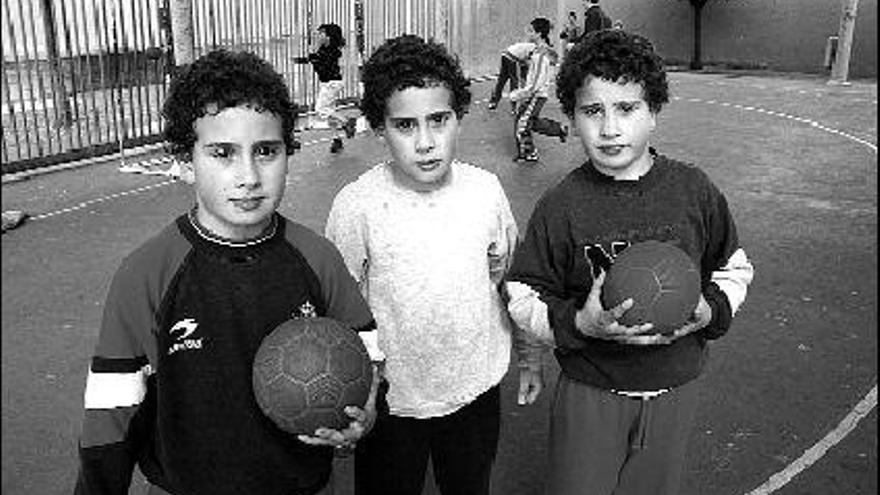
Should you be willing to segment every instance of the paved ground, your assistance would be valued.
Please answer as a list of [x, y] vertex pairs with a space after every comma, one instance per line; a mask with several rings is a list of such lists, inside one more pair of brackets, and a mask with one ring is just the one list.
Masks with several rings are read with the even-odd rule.
[[[728, 336], [712, 345], [710, 364], [702, 379], [702, 401], [691, 434], [683, 495], [868, 494], [877, 493], [877, 313], [877, 90], [875, 81], [833, 87], [814, 77], [765, 77], [751, 75], [674, 73], [671, 77], [674, 100], [661, 114], [655, 144], [662, 152], [700, 164], [727, 194], [745, 247], [758, 270], [751, 291]], [[75, 451], [85, 374], [109, 280], [121, 257], [190, 205], [187, 186], [158, 177], [120, 174], [111, 162], [2, 185], [2, 210], [23, 209], [35, 218], [2, 236], [2, 494], [69, 494], [76, 466]], [[540, 193], [583, 160], [579, 144], [539, 138], [543, 161], [534, 165], [514, 164], [510, 116], [501, 111], [489, 113], [482, 103], [490, 89], [486, 82], [473, 86], [478, 103], [465, 119], [460, 156], [499, 174], [522, 227]], [[304, 150], [294, 158], [282, 212], [320, 231], [335, 191], [384, 155], [380, 142], [365, 132], [349, 143], [341, 156], [328, 155], [325, 135], [309, 133]], [[494, 494], [537, 495], [543, 473], [549, 392], [530, 408], [515, 407], [512, 374], [504, 383], [502, 441], [493, 484]], [[335, 493], [350, 494], [351, 462], [339, 459]], [[552, 390], [557, 368], [548, 356], [548, 380]], [[555, 104], [550, 103], [545, 114], [560, 116]], [[131, 493], [144, 493], [140, 480]]]

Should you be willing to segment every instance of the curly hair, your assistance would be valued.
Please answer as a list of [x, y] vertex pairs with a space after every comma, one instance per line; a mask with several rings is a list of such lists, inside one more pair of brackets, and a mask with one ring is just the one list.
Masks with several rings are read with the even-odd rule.
[[451, 96], [451, 107], [460, 120], [466, 112], [471, 100], [470, 83], [463, 73], [458, 59], [447, 51], [445, 47], [433, 41], [413, 35], [403, 35], [388, 40], [375, 50], [363, 67], [362, 80], [364, 87], [364, 92], [361, 102], [361, 111], [373, 129], [381, 129], [384, 125], [387, 101], [394, 92], [412, 87], [423, 88], [441, 85], [450, 90]]
[[341, 27], [339, 25], [332, 23], [326, 23], [319, 26], [317, 30], [324, 32], [328, 38], [331, 48], [341, 48], [345, 46], [346, 42], [343, 36]]
[[283, 139], [288, 154], [293, 154], [295, 148], [293, 132], [295, 124], [296, 112], [287, 87], [281, 75], [270, 64], [253, 53], [245, 52], [235, 52], [219, 49], [205, 54], [193, 62], [182, 67], [172, 80], [162, 111], [165, 122], [164, 135], [168, 152], [186, 161], [190, 160], [193, 147], [197, 139], [195, 128], [195, 121], [209, 113], [215, 114], [225, 109], [244, 105], [257, 111], [267, 111], [281, 118]]
[[586, 81], [587, 76], [594, 76], [605, 80], [623, 83], [637, 83], [642, 85], [644, 98], [653, 114], [659, 113], [663, 105], [669, 101], [668, 83], [662, 59], [656, 54], [650, 41], [641, 36], [617, 29], [596, 31], [589, 34], [572, 48], [561, 64], [556, 81], [556, 94], [564, 113], [570, 117], [574, 115], [577, 91]]

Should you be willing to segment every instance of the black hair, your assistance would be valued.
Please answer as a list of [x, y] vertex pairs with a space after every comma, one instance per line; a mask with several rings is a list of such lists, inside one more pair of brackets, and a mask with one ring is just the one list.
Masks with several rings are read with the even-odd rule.
[[564, 113], [570, 117], [574, 114], [576, 93], [589, 76], [620, 83], [637, 83], [642, 85], [644, 98], [653, 113], [658, 113], [669, 99], [668, 84], [662, 59], [655, 52], [652, 44], [647, 38], [618, 29], [596, 31], [588, 34], [568, 52], [560, 67], [556, 80], [556, 94]]
[[342, 34], [342, 30], [339, 25], [332, 23], [326, 23], [319, 26], [318, 30], [324, 32], [328, 37], [330, 44], [330, 48], [340, 48], [345, 46], [345, 40]]
[[547, 19], [542, 17], [538, 17], [531, 20], [530, 24], [534, 31], [540, 35], [548, 45], [552, 45], [549, 37], [549, 33], [552, 28], [552, 23]]
[[463, 117], [471, 100], [470, 83], [463, 73], [458, 58], [448, 52], [445, 47], [431, 40], [427, 40], [415, 35], [403, 35], [387, 40], [375, 50], [364, 65], [361, 79], [364, 87], [364, 92], [361, 101], [361, 111], [373, 129], [381, 129], [384, 125], [387, 101], [394, 92], [412, 87], [423, 88], [440, 85], [446, 87], [451, 93], [451, 107], [459, 119]]
[[189, 162], [196, 140], [195, 121], [209, 113], [217, 113], [225, 109], [244, 105], [257, 111], [267, 111], [281, 118], [283, 140], [289, 155], [295, 150], [293, 133], [296, 115], [287, 87], [282, 77], [269, 63], [251, 52], [235, 52], [219, 49], [205, 54], [189, 64], [182, 66], [171, 82], [169, 92], [162, 109], [165, 125], [163, 133], [169, 153]]

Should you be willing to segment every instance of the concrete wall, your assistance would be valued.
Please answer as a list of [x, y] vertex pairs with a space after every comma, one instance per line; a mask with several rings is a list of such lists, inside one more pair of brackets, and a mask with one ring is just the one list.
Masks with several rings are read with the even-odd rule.
[[[842, 5], [840, 0], [710, 0], [703, 12], [703, 34], [702, 57], [704, 63], [723, 63], [775, 70], [823, 74], [829, 72], [823, 65], [827, 36], [837, 35]], [[459, 0], [450, 0], [450, 9], [459, 9], [457, 20], [469, 15], [468, 27], [460, 26], [462, 38], [453, 46], [470, 74], [485, 74], [497, 72], [498, 53], [505, 46], [522, 38], [525, 27], [533, 17], [543, 16], [553, 20], [556, 27], [560, 25], [558, 14], [574, 10], [582, 16], [585, 1], [580, 0]], [[659, 53], [670, 61], [687, 63], [691, 58], [693, 41], [693, 10], [687, 0], [601, 0], [601, 4], [611, 18], [622, 20], [626, 29], [645, 35], [653, 41]], [[877, 0], [860, 0], [858, 8], [850, 65], [849, 78], [877, 78]], [[558, 44], [558, 30], [553, 30], [553, 38]]]
[[[703, 11], [703, 35], [702, 58], [704, 62], [734, 63], [750, 67], [764, 67], [773, 70], [813, 73], [826, 73], [823, 63], [827, 36], [837, 35], [842, 7], [841, 0], [710, 0]], [[625, 28], [645, 35], [654, 41], [659, 52], [666, 58], [678, 61], [690, 61], [693, 42], [693, 11], [687, 0], [601, 0], [602, 6], [613, 19], [622, 19]], [[866, 77], [877, 78], [877, 0], [860, 0], [858, 7], [850, 65], [850, 78]], [[582, 0], [562, 0], [568, 9], [583, 12]]]

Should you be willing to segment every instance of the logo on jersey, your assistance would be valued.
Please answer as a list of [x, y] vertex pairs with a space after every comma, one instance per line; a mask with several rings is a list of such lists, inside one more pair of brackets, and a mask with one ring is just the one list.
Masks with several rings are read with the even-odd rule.
[[317, 317], [316, 309], [314, 305], [307, 301], [299, 307], [299, 315], [293, 314], [294, 317], [314, 318]]
[[169, 332], [174, 340], [168, 351], [168, 356], [182, 350], [193, 350], [202, 348], [202, 338], [189, 338], [195, 332], [198, 327], [198, 323], [192, 318], [186, 318], [179, 321], [173, 325]]

